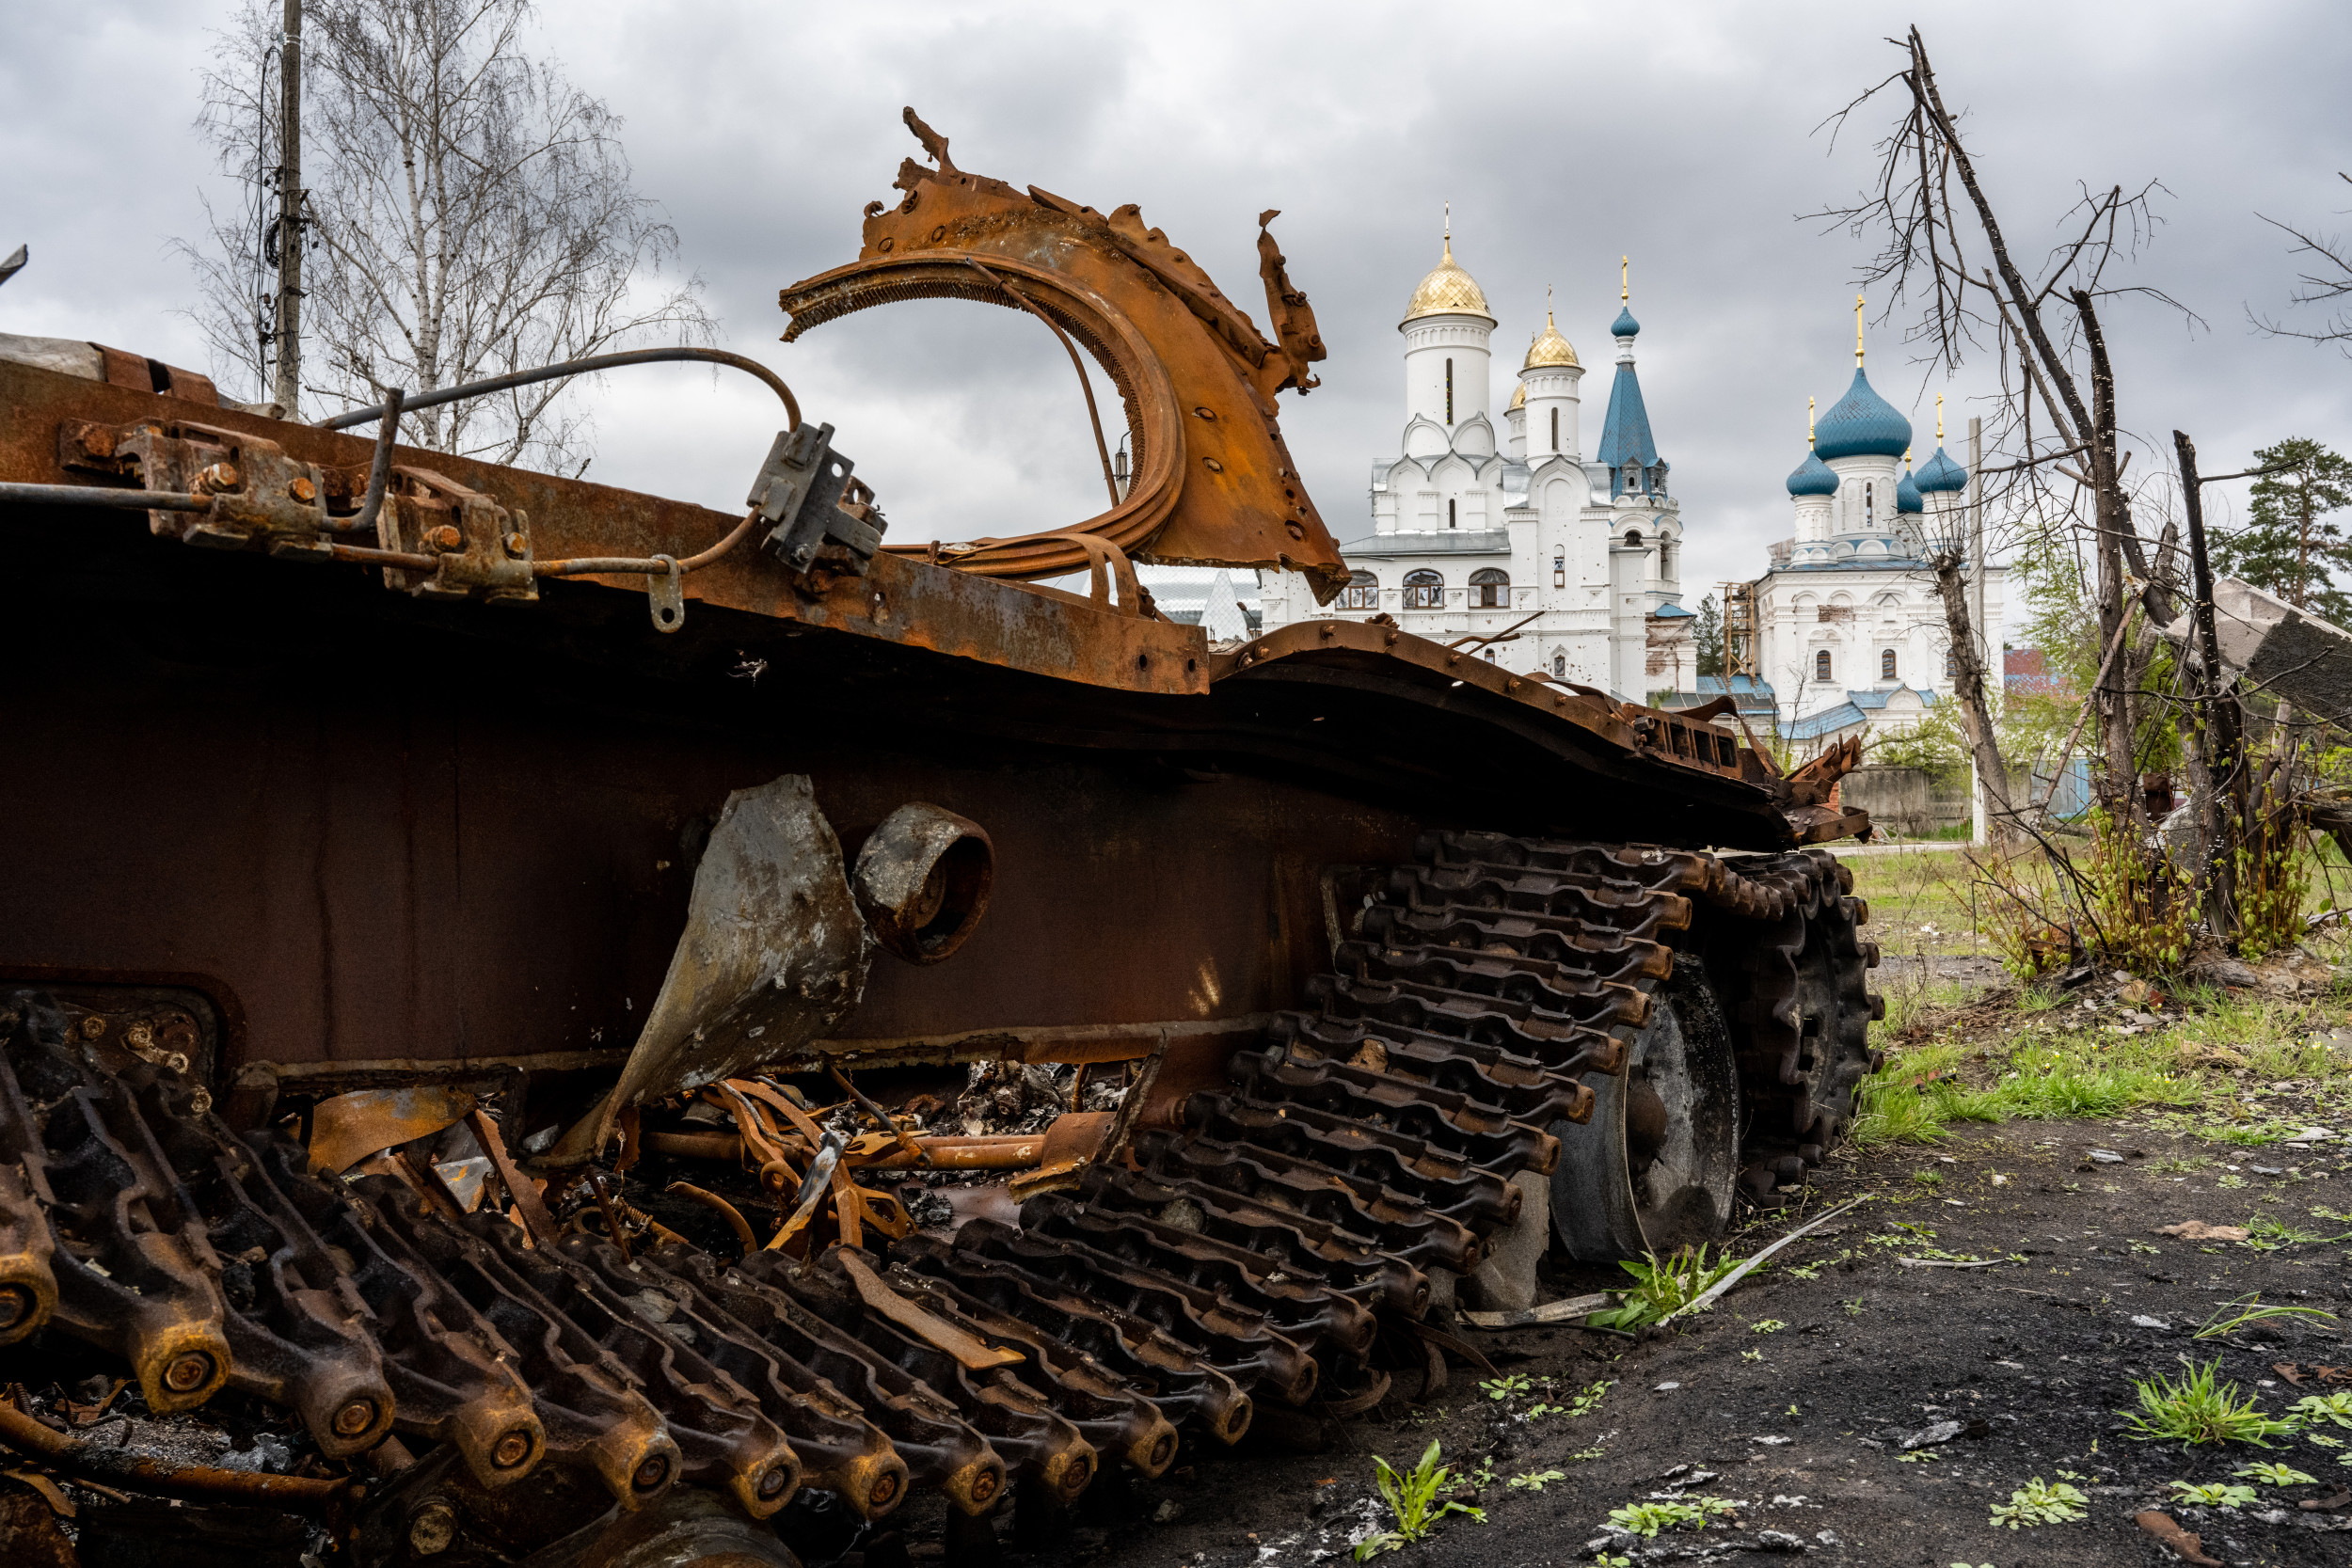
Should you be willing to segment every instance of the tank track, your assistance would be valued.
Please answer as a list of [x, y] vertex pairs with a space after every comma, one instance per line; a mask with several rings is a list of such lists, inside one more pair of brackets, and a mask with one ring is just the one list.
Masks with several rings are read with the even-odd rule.
[[[1015, 1227], [984, 1220], [892, 1243], [887, 1258], [838, 1245], [807, 1265], [766, 1252], [731, 1263], [676, 1241], [631, 1255], [583, 1233], [535, 1249], [502, 1217], [452, 1212], [393, 1178], [320, 1179], [287, 1137], [233, 1134], [197, 1086], [147, 1063], [106, 1071], [36, 993], [15, 995], [0, 1085], [0, 1345], [49, 1325], [126, 1360], [152, 1410], [188, 1409], [232, 1386], [294, 1411], [327, 1459], [355, 1457], [390, 1433], [447, 1449], [434, 1483], [488, 1539], [516, 1528], [511, 1498], [529, 1491], [542, 1518], [642, 1508], [679, 1484], [713, 1489], [753, 1520], [774, 1516], [803, 1486], [823, 1489], [865, 1521], [885, 1517], [915, 1489], [936, 1490], [971, 1519], [993, 1513], [1009, 1487], [1048, 1511], [1079, 1496], [1107, 1463], [1157, 1476], [1186, 1440], [1238, 1442], [1262, 1402], [1343, 1413], [1378, 1400], [1389, 1381], [1374, 1365], [1381, 1326], [1424, 1317], [1437, 1271], [1470, 1274], [1521, 1208], [1520, 1172], [1549, 1172], [1561, 1148], [1545, 1127], [1592, 1114], [1591, 1074], [1619, 1073], [1679, 950], [1705, 949], [1732, 1019], [1762, 1196], [1836, 1142], [1868, 1059], [1864, 909], [1826, 851], [1725, 860], [1701, 852], [1434, 832], [1335, 940], [1333, 967], [1229, 1066], [1229, 1086], [1188, 1096], [1167, 1123], [1138, 1128], [1127, 1162], [1085, 1166], [1076, 1190], [1029, 1197]], [[359, 1524], [362, 1543], [400, 1529], [396, 1480]]]

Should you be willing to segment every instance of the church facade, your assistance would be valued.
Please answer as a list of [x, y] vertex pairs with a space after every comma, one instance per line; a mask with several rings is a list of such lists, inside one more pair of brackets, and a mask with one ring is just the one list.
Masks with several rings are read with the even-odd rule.
[[1654, 685], [1655, 647], [1686, 647], [1673, 623], [1687, 622], [1677, 572], [1683, 522], [1654, 437], [1634, 367], [1638, 325], [1625, 294], [1611, 331], [1617, 353], [1599, 443], [1588, 458], [1581, 443], [1581, 359], [1550, 318], [1531, 339], [1499, 431], [1490, 411], [1491, 338], [1498, 325], [1477, 282], [1452, 258], [1449, 234], [1440, 262], [1415, 289], [1398, 330], [1404, 340], [1405, 415], [1397, 450], [1373, 463], [1369, 494], [1370, 531], [1339, 546], [1354, 575], [1332, 606], [1317, 606], [1302, 579], [1291, 574], [1261, 573], [1262, 618], [1268, 628], [1310, 618], [1391, 616], [1403, 630], [1439, 641], [1510, 636], [1474, 646], [1480, 657], [1513, 670], [1608, 689], [1639, 702]]
[[[1772, 546], [1771, 570], [1754, 583], [1756, 677], [1772, 693], [1780, 732], [1801, 757], [1851, 735], [1868, 741], [1908, 728], [1955, 690], [1947, 621], [1927, 552], [1948, 541], [1966, 541], [1968, 472], [1944, 451], [1939, 411], [1936, 451], [1915, 476], [1907, 467], [1914, 437], [1909, 420], [1870, 388], [1857, 341], [1855, 374], [1845, 395], [1815, 426], [1809, 451], [1785, 483], [1794, 510], [1794, 536]], [[2004, 624], [2004, 569], [1984, 569], [1981, 636]]]

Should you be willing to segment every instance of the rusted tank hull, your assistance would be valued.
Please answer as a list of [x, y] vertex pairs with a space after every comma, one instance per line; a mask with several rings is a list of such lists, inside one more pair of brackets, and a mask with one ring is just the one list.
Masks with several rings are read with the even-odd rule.
[[1551, 828], [1685, 840], [1671, 816], [1712, 787], [1747, 814], [1716, 810], [1711, 825], [1762, 839], [1780, 823], [1744, 785], [1699, 775], [1669, 799], [1565, 724], [1537, 735], [1518, 704], [1384, 653], [1345, 651], [1232, 672], [1200, 697], [1089, 688], [872, 639], [823, 636], [746, 612], [705, 611], [674, 639], [651, 632], [635, 597], [588, 584], [550, 584], [529, 610], [438, 606], [384, 594], [366, 575], [170, 548], [128, 516], [14, 512], [0, 520], [0, 539], [30, 581], [48, 583], [0, 627], [13, 750], [40, 761], [0, 777], [0, 973], [195, 986], [215, 999], [227, 1027], [215, 1068], [224, 1086], [264, 1067], [620, 1058], [658, 987], [683, 917], [698, 840], [730, 790], [802, 772], [849, 846], [907, 800], [927, 800], [979, 823], [996, 839], [998, 879], [990, 915], [950, 965], [882, 967], [841, 1033], [850, 1040], [934, 1042], [993, 1033], [1202, 1023], [1285, 1007], [1328, 955], [1324, 868], [1398, 862], [1427, 827]]

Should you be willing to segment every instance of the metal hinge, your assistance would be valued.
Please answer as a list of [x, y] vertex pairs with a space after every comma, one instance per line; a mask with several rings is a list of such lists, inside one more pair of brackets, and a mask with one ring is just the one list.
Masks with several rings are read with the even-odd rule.
[[480, 597], [490, 602], [534, 602], [539, 596], [532, 572], [528, 514], [511, 513], [485, 496], [429, 470], [395, 464], [390, 471], [396, 488], [389, 491], [376, 523], [380, 548], [437, 557], [437, 570], [433, 574], [385, 567], [386, 585], [423, 597]]
[[330, 476], [317, 466], [290, 459], [277, 443], [243, 433], [189, 421], [142, 420], [121, 427], [71, 420], [60, 429], [60, 458], [67, 468], [137, 475], [149, 491], [176, 492], [210, 499], [208, 511], [150, 511], [152, 533], [199, 546], [235, 550], [262, 550], [278, 558], [329, 560], [327, 497]]

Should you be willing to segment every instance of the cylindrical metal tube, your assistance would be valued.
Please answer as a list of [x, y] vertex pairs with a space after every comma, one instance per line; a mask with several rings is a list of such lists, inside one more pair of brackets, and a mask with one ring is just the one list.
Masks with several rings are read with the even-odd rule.
[[273, 1508], [308, 1516], [334, 1516], [357, 1503], [362, 1488], [347, 1481], [282, 1476], [173, 1464], [164, 1460], [128, 1454], [53, 1431], [0, 1398], [0, 1443], [71, 1475], [157, 1496], [198, 1501]]
[[212, 509], [212, 498], [183, 493], [39, 483], [0, 483], [0, 503], [98, 506], [140, 510], [202, 512]]

